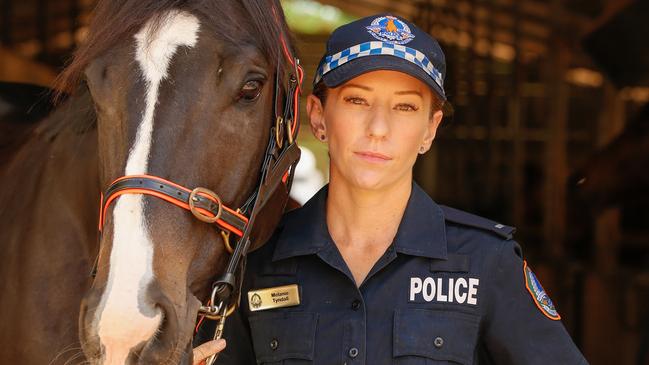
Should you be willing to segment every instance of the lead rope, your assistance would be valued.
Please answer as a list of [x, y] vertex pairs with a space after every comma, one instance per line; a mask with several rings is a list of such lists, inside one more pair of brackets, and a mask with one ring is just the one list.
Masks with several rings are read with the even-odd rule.
[[[213, 335], [213, 340], [218, 340], [222, 338], [225, 323], [227, 306], [223, 304], [220, 313], [220, 318], [218, 321], [214, 336]], [[219, 353], [216, 353], [211, 356], [205, 361], [206, 365], [214, 365], [214, 363], [218, 357]]]

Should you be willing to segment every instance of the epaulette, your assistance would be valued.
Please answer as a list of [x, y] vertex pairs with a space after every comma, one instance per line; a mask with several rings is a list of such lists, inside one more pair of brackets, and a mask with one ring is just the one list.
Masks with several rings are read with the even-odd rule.
[[516, 229], [515, 227], [507, 226], [476, 215], [443, 205], [439, 205], [444, 214], [445, 220], [457, 224], [473, 227], [492, 232], [505, 239], [512, 239]]

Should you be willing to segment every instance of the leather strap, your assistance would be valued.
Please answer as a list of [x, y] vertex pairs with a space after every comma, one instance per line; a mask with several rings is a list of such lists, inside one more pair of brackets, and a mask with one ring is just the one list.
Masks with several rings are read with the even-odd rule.
[[[190, 200], [191, 190], [182, 186], [156, 176], [146, 175], [131, 175], [122, 177], [114, 181], [106, 191], [105, 195], [102, 199], [99, 225], [100, 231], [103, 227], [107, 209], [114, 200], [118, 197], [125, 194], [143, 194], [157, 197], [182, 208], [191, 211]], [[220, 213], [220, 217], [214, 222], [222, 229], [231, 232], [241, 237], [247, 226], [248, 222], [248, 218], [234, 210], [224, 205], [213, 197], [205, 193], [200, 192], [195, 194], [192, 203], [196, 210], [208, 217], [216, 217]]]

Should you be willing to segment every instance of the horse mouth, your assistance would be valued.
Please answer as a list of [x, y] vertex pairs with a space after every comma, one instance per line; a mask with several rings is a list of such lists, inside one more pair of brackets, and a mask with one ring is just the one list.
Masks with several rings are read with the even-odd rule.
[[[158, 326], [148, 338], [129, 342], [135, 338], [124, 331], [119, 337], [103, 338], [96, 333], [90, 332], [85, 332], [81, 339], [87, 363], [95, 365], [134, 365], [175, 364], [182, 365], [191, 364], [193, 359], [193, 338], [195, 326], [195, 320], [201, 303], [192, 294], [188, 294], [185, 303], [175, 305], [164, 295], [165, 299], [155, 306], [155, 316], [159, 318]], [[124, 321], [115, 321], [120, 323]], [[94, 323], [91, 327], [95, 327]]]
[[193, 359], [193, 337], [195, 330], [195, 321], [201, 303], [194, 295], [188, 294], [187, 300], [184, 306], [179, 308], [175, 306], [173, 311], [168, 307], [162, 310], [163, 315], [162, 320], [158, 329], [153, 337], [143, 345], [139, 356], [134, 357], [134, 364], [175, 364], [182, 365], [191, 364]]

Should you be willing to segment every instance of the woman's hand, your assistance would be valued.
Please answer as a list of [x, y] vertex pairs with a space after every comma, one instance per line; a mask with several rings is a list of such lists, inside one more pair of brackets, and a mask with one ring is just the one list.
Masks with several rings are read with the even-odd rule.
[[226, 342], [224, 339], [220, 339], [207, 342], [193, 349], [193, 365], [197, 365], [204, 364], [204, 361], [208, 359], [212, 355], [220, 353], [226, 346]]

